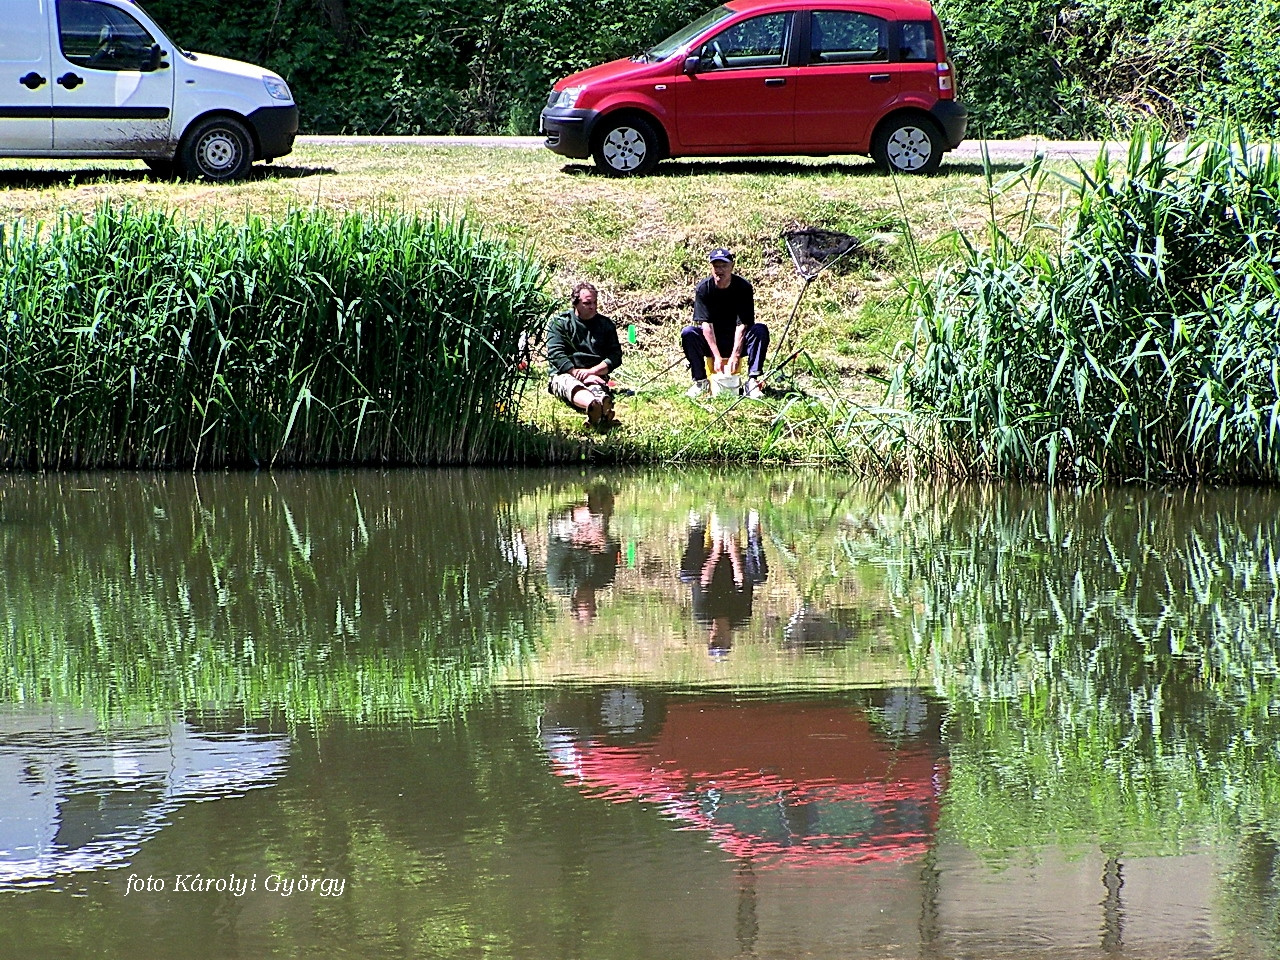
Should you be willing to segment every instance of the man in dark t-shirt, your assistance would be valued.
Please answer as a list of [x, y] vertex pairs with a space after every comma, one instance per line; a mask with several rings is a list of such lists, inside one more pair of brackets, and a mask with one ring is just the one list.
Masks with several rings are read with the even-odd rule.
[[734, 257], [728, 249], [721, 247], [712, 250], [708, 258], [711, 264], [712, 276], [700, 282], [695, 291], [693, 323], [683, 328], [680, 340], [693, 380], [688, 394], [692, 399], [709, 392], [708, 359], [711, 373], [736, 374], [740, 359], [745, 355], [748, 361], [747, 379], [743, 387], [743, 394], [757, 399], [763, 396], [758, 381], [762, 375], [765, 357], [769, 342], [769, 332], [766, 324], [755, 322], [754, 291], [750, 282], [734, 273]]
[[615, 578], [621, 547], [609, 529], [614, 500], [613, 490], [606, 484], [597, 482], [587, 488], [585, 500], [568, 505], [549, 519], [546, 567], [548, 581], [553, 590], [569, 597], [574, 616], [579, 622], [588, 623], [596, 616], [596, 592], [612, 584]]
[[747, 544], [745, 552], [741, 549], [738, 530], [723, 526], [713, 511], [708, 526], [699, 512], [691, 516], [686, 547], [681, 561], [680, 580], [691, 585], [693, 614], [695, 621], [709, 627], [708, 653], [716, 657], [726, 655], [732, 647], [733, 631], [748, 624], [752, 616], [754, 587], [767, 581], [768, 567], [763, 548], [759, 516], [753, 509], [747, 517]]

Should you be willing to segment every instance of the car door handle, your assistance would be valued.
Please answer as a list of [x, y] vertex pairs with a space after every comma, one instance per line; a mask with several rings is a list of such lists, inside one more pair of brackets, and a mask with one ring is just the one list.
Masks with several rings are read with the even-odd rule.
[[781, 87], [786, 85], [786, 78], [766, 78], [764, 81], [764, 85], [768, 87]]
[[890, 81], [890, 74], [871, 74], [868, 78], [871, 83], [886, 83]]
[[81, 85], [84, 81], [81, 77], [73, 73], [69, 72], [58, 78], [56, 82], [69, 90]]
[[20, 79], [19, 83], [31, 90], [35, 90], [47, 82], [45, 78], [33, 71], [29, 73]]

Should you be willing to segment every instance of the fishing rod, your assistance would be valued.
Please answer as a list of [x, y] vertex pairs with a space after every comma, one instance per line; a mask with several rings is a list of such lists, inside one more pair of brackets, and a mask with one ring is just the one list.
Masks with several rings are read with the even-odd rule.
[[[719, 423], [744, 400], [748, 399], [747, 395], [742, 394], [727, 407], [695, 433], [688, 441], [671, 459], [679, 459], [689, 448], [694, 442]], [[757, 382], [763, 384], [765, 380], [782, 370], [799, 355], [804, 352], [802, 348], [797, 348], [791, 355], [759, 378]]]

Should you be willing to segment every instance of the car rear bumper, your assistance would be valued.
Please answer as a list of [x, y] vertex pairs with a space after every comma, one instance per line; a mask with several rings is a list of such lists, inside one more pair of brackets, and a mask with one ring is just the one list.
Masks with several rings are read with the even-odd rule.
[[967, 127], [967, 109], [962, 102], [946, 100], [938, 100], [929, 111], [943, 132], [947, 150], [953, 149], [959, 145], [964, 138]]
[[590, 131], [595, 121], [597, 111], [589, 110], [544, 108], [540, 117], [540, 132], [545, 135], [544, 146], [556, 153], [568, 157], [578, 159], [590, 157]]
[[247, 118], [254, 130], [259, 148], [259, 155], [254, 159], [273, 159], [290, 153], [297, 133], [299, 124], [298, 109], [296, 105], [281, 106], [277, 107], [262, 107], [252, 112]]

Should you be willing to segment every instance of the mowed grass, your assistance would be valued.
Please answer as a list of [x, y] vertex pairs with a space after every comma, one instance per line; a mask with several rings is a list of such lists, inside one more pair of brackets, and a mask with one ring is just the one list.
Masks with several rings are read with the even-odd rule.
[[[545, 364], [537, 357], [521, 398], [519, 418], [544, 440], [528, 448], [557, 460], [585, 457], [614, 459], [849, 460], [831, 439], [822, 411], [837, 404], [878, 405], [897, 350], [913, 329], [901, 308], [907, 284], [956, 254], [955, 233], [980, 236], [993, 222], [1025, 215], [1027, 199], [1017, 188], [1003, 192], [994, 210], [987, 178], [978, 164], [944, 163], [941, 176], [891, 179], [861, 157], [667, 161], [645, 180], [613, 180], [542, 149], [303, 143], [288, 158], [256, 167], [249, 180], [225, 186], [153, 179], [140, 162], [0, 161], [0, 220], [49, 221], [70, 208], [89, 214], [103, 201], [130, 202], [199, 218], [243, 220], [247, 212], [270, 219], [314, 205], [344, 213], [366, 211], [462, 214], [493, 237], [513, 239], [547, 265], [552, 294], [566, 309], [569, 286], [583, 278], [600, 288], [602, 310], [618, 324], [625, 345], [619, 385], [636, 391], [618, 403], [623, 427], [603, 437], [588, 432], [577, 415], [545, 395]], [[716, 398], [694, 403], [683, 396], [689, 382], [678, 346], [679, 329], [691, 319], [693, 286], [707, 274], [706, 251], [722, 244], [737, 252], [739, 272], [756, 284], [757, 316], [774, 331], [773, 361], [804, 351], [775, 381], [793, 387], [762, 402]], [[789, 255], [782, 235], [797, 227], [819, 227], [853, 234], [863, 246], [807, 286]], [[1053, 219], [1062, 216], [1060, 195], [1037, 203], [1038, 214]], [[1017, 178], [1016, 163], [994, 169], [995, 176]]]

